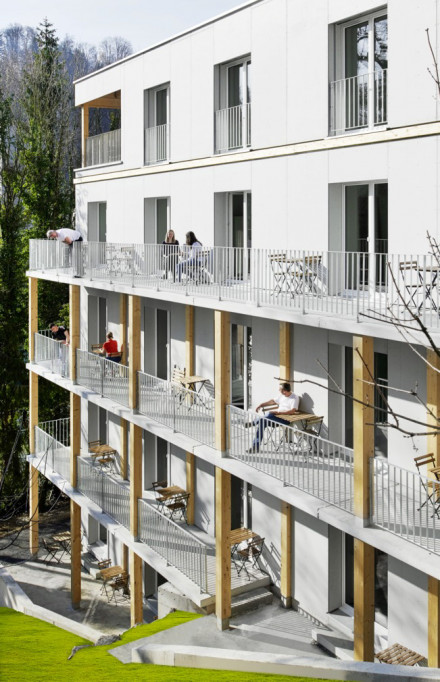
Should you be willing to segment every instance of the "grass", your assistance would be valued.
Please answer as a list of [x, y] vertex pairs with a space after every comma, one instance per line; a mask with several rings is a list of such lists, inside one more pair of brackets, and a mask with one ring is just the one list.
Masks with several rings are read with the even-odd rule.
[[214, 671], [140, 664], [123, 664], [107, 652], [110, 649], [187, 622], [200, 616], [183, 612], [175, 612], [160, 620], [134, 628], [124, 633], [121, 640], [112, 645], [86, 648], [77, 652], [71, 660], [67, 660], [74, 646], [89, 642], [50, 624], [3, 607], [0, 611], [0, 680], [7, 682], [18, 681], [46, 682], [50, 679], [89, 682], [112, 682], [144, 680], [155, 682], [172, 680], [194, 682], [209, 679], [210, 682], [262, 682], [267, 681], [290, 682], [319, 681], [314, 678], [294, 678], [286, 676], [223, 671]]

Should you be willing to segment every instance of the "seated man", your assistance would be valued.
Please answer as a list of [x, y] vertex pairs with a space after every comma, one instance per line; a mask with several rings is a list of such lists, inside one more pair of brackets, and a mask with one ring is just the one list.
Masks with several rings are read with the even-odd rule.
[[299, 411], [299, 406], [300, 398], [291, 391], [291, 385], [287, 382], [283, 382], [279, 388], [280, 394], [277, 398], [269, 400], [260, 404], [256, 409], [257, 413], [262, 407], [267, 407], [275, 403], [279, 406], [278, 410], [269, 412], [266, 416], [258, 420], [257, 425], [257, 432], [252, 446], [247, 453], [255, 453], [259, 452], [260, 445], [263, 439], [265, 429], [269, 422], [286, 425], [286, 421], [282, 419], [282, 415], [292, 415]]

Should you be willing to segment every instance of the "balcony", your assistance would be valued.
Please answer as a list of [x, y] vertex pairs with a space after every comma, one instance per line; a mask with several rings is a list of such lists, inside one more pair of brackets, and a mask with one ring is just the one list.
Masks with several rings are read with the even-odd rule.
[[[145, 545], [158, 557], [159, 563], [152, 566], [160, 571], [162, 564], [175, 569], [188, 581], [195, 585], [198, 591], [198, 602], [204, 605], [213, 602], [215, 593], [215, 542], [213, 538], [195, 526], [188, 526], [182, 522], [175, 522], [160, 512], [156, 503], [154, 495], [151, 491], [145, 491], [142, 499], [138, 499], [139, 525], [139, 541]], [[78, 456], [78, 476], [77, 489], [83, 496], [97, 505], [109, 516], [126, 529], [130, 529], [130, 493], [129, 482], [121, 479], [119, 473], [111, 472], [96, 466], [88, 455]], [[44, 423], [35, 428], [36, 443], [35, 454], [31, 459], [31, 464], [46, 476], [52, 471], [60, 475], [63, 481], [55, 480], [56, 484], [63, 489], [70, 478], [69, 418]], [[235, 564], [231, 561], [232, 594], [244, 592], [269, 583], [269, 577], [260, 570], [249, 569], [250, 579], [244, 574], [238, 575]]]
[[380, 323], [394, 318], [396, 322], [410, 322], [409, 311], [416, 313], [428, 329], [435, 331], [440, 329], [438, 275], [440, 268], [435, 256], [355, 252], [303, 251], [213, 247], [205, 248], [192, 266], [181, 265], [181, 282], [174, 272], [168, 272], [162, 245], [147, 244], [75, 243], [72, 248], [60, 249], [60, 243], [34, 239], [30, 243], [30, 270], [50, 274], [83, 277], [85, 281], [118, 284], [158, 292], [202, 297], [215, 301], [221, 300], [245, 305], [249, 313], [249, 306], [273, 308], [284, 315], [288, 312], [332, 317], [339, 321], [343, 319]]
[[145, 129], [144, 134], [145, 148], [144, 153], [145, 165], [150, 165], [165, 162], [169, 160], [170, 136], [170, 124], [163, 124]]
[[86, 138], [85, 161], [86, 167], [111, 163], [116, 162], [121, 160], [121, 130], [117, 129], [104, 133]]
[[251, 146], [251, 103], [235, 106], [219, 110], [215, 112], [214, 128], [215, 132], [215, 153], [219, 154], [246, 148]]
[[60, 375], [63, 377], [70, 377], [70, 347], [63, 342], [52, 339], [50, 330], [42, 330], [34, 335], [35, 362], [47, 368], [52, 372]]
[[127, 366], [83, 350], [77, 349], [77, 382], [102, 396], [113, 400], [128, 407], [129, 405], [129, 371]]
[[375, 126], [387, 124], [387, 69], [376, 71], [334, 81], [330, 83], [330, 134], [335, 135], [366, 129], [372, 130]]

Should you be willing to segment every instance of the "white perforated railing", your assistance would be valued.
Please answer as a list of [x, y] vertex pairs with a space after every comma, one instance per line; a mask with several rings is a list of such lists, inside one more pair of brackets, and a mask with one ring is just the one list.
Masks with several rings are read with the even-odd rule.
[[371, 516], [374, 524], [391, 532], [411, 542], [436, 553], [440, 553], [440, 482], [430, 479], [415, 472], [403, 469], [379, 458], [370, 458], [371, 487]]
[[100, 470], [97, 466], [81, 457], [78, 460], [78, 477], [77, 486], [78, 490], [91, 500], [101, 507], [103, 511], [120, 523], [128, 529], [130, 528], [130, 490], [128, 482], [115, 480], [111, 475]]
[[77, 380], [78, 384], [82, 385], [107, 398], [112, 399], [121, 404], [129, 407], [129, 367], [83, 350], [77, 349]]
[[173, 429], [209, 446], [214, 447], [214, 432], [215, 400], [202, 389], [199, 393], [187, 389], [180, 385], [172, 383], [138, 371], [138, 410], [143, 414]]
[[[428, 329], [438, 329], [440, 325], [439, 307], [440, 303], [440, 267], [435, 257], [431, 255], [372, 253], [360, 252], [338, 252], [311, 250], [252, 249], [221, 247], [202, 247], [192, 257], [184, 250], [171, 253], [163, 245], [145, 244], [76, 243], [77, 269], [87, 279], [194, 296], [286, 310], [348, 318], [358, 321], [411, 321], [411, 313], [419, 316]], [[39, 249], [31, 243], [31, 252]], [[36, 265], [34, 255], [31, 260]]]
[[215, 153], [223, 153], [232, 150], [243, 148], [251, 145], [251, 103], [235, 106], [218, 110], [215, 113], [214, 125], [215, 127]]
[[[279, 425], [251, 411], [247, 412], [233, 406], [227, 406], [228, 432], [228, 450], [231, 457], [280, 480], [286, 485], [291, 485], [342, 509], [353, 513], [353, 453], [352, 449], [289, 426]], [[264, 438], [258, 443], [257, 433], [260, 427]]]
[[35, 427], [35, 457], [41, 459], [41, 465], [44, 459], [45, 470], [49, 469], [61, 475], [66, 481], [70, 481], [70, 430], [69, 432], [70, 422], [69, 418], [65, 418], [41, 423]]
[[42, 330], [34, 334], [34, 362], [45, 367], [51, 371], [64, 377], [70, 377], [70, 348], [65, 342], [54, 340], [51, 336], [50, 331], [46, 330]]
[[111, 131], [86, 138], [86, 166], [92, 166], [115, 162], [121, 160], [121, 129]]
[[208, 581], [207, 558], [210, 548], [181, 526], [159, 512], [144, 500], [138, 500], [139, 508], [139, 539], [146, 544], [155, 552], [196, 584], [203, 592], [208, 593]]

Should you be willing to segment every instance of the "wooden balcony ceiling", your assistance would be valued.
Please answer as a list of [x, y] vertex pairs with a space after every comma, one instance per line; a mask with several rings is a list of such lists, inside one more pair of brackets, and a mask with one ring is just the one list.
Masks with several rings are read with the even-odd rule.
[[121, 90], [108, 94], [86, 103], [86, 104], [82, 106], [86, 106], [89, 108], [96, 108], [121, 109]]

